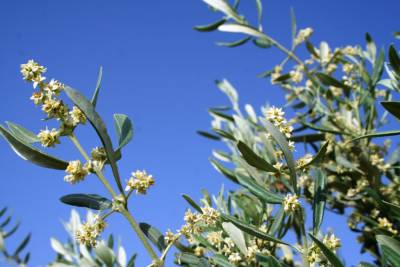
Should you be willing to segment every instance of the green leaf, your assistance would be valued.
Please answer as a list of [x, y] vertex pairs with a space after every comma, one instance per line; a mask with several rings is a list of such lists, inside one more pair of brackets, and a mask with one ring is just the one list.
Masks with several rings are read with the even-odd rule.
[[96, 210], [103, 210], [110, 209], [112, 206], [112, 201], [106, 198], [96, 194], [70, 194], [64, 196], [60, 198], [60, 201], [68, 205], [80, 207], [84, 207]]
[[233, 172], [222, 165], [217, 161], [213, 159], [210, 160], [210, 161], [213, 166], [218, 172], [222, 173], [222, 174], [233, 182], [235, 183], [239, 183], [238, 182], [237, 178]]
[[344, 267], [344, 265], [338, 258], [335, 254], [334, 252], [333, 252], [328, 248], [319, 240], [313, 235], [310, 232], [309, 234], [311, 238], [320, 249], [321, 251], [327, 259], [333, 266], [334, 267]]
[[165, 240], [163, 234], [157, 229], [149, 224], [145, 223], [140, 223], [139, 226], [140, 228], [147, 237], [159, 250], [161, 252], [165, 250], [166, 246]]
[[4, 249], [4, 239], [2, 233], [0, 233], [0, 251], [3, 251]]
[[319, 169], [316, 169], [315, 172], [314, 198], [313, 201], [313, 234], [317, 234], [319, 230], [323, 220], [325, 208], [326, 198], [325, 196], [326, 178], [325, 174]]
[[290, 79], [291, 79], [291, 74], [289, 73], [285, 73], [287, 74], [284, 74], [273, 80], [275, 82], [284, 82]]
[[60, 170], [64, 170], [68, 167], [68, 162], [58, 159], [43, 152], [26, 143], [19, 139], [12, 133], [0, 125], [0, 134], [7, 140], [9, 144], [17, 155], [21, 157], [22, 159], [27, 160], [39, 166], [47, 168]]
[[205, 25], [203, 25], [195, 26], [194, 29], [201, 32], [208, 32], [213, 31], [218, 29], [218, 27], [226, 22], [226, 19], [222, 19], [215, 22]]
[[367, 50], [369, 57], [373, 63], [375, 61], [377, 49], [376, 46], [369, 33], [366, 33], [367, 49]]
[[11, 230], [5, 233], [4, 234], [4, 238], [7, 238], [15, 233], [18, 229], [20, 225], [19, 221]]
[[341, 82], [330, 76], [324, 73], [316, 73], [317, 78], [322, 82], [320, 83], [322, 83], [327, 86], [332, 86], [340, 88], [342, 88], [348, 91], [352, 89], [348, 86], [347, 86]]
[[128, 262], [127, 267], [135, 267], [135, 261], [137, 256], [136, 252], [135, 254], [133, 254]]
[[261, 0], [256, 0], [256, 5], [257, 9], [258, 19], [259, 28], [261, 31], [262, 27], [262, 21], [263, 9]]
[[212, 7], [224, 13], [229, 17], [237, 21], [241, 21], [241, 19], [237, 13], [235, 11], [226, 1], [222, 0], [202, 0], [206, 3]]
[[297, 35], [297, 26], [295, 13], [293, 7], [290, 9], [291, 13], [291, 23], [292, 37], [292, 41], [294, 44], [294, 41]]
[[213, 262], [217, 265], [215, 266], [228, 267], [235, 267], [235, 265], [232, 265], [225, 256], [218, 254], [216, 254], [212, 256], [212, 258]]
[[20, 125], [12, 123], [7, 121], [6, 123], [11, 133], [17, 138], [26, 143], [31, 144], [35, 143], [40, 141], [40, 140], [37, 136], [37, 135], [30, 131]]
[[197, 131], [198, 134], [204, 137], [214, 140], [220, 140], [220, 137], [204, 131]]
[[397, 205], [386, 201], [382, 201], [382, 203], [394, 213], [398, 215], [399, 217], [400, 215], [400, 206]]
[[232, 216], [224, 214], [220, 215], [224, 220], [232, 222], [235, 225], [240, 229], [249, 234], [253, 236], [264, 240], [273, 242], [283, 244], [290, 246], [292, 246], [291, 245], [281, 240], [277, 239], [272, 236], [265, 233], [261, 231], [255, 227], [239, 220]]
[[236, 177], [237, 177], [240, 184], [251, 192], [260, 199], [268, 203], [274, 204], [278, 204], [282, 203], [283, 199], [284, 199], [280, 194], [274, 193], [265, 189], [254, 181], [255, 180], [249, 177], [246, 177], [238, 173], [237, 173]]
[[108, 160], [110, 163], [114, 177], [120, 191], [123, 192], [123, 188], [121, 183], [117, 165], [116, 164], [115, 154], [113, 148], [112, 143], [107, 131], [105, 124], [99, 115], [95, 110], [93, 105], [78, 91], [66, 85], [64, 89], [67, 95], [78, 108], [83, 112], [94, 128], [100, 138], [104, 148], [105, 148], [107, 154]]
[[278, 211], [275, 215], [273, 221], [273, 222], [268, 232], [270, 234], [273, 236], [278, 232], [278, 228], [279, 229], [283, 226], [282, 222], [283, 223], [285, 216], [284, 206], [282, 204]]
[[321, 147], [320, 149], [315, 156], [309, 163], [305, 164], [302, 168], [316, 164], [321, 163], [323, 160], [327, 151], [327, 146], [328, 148], [329, 141], [326, 141]]
[[324, 141], [325, 139], [325, 134], [321, 133], [317, 133], [315, 134], [307, 134], [295, 136], [291, 137], [290, 140], [294, 142], [300, 142], [309, 143], [313, 142]]
[[[253, 43], [257, 46], [264, 49], [268, 49], [269, 48], [273, 45], [270, 40], [269, 40], [265, 38], [256, 38], [258, 39], [253, 39]], [[263, 76], [261, 77], [265, 77], [265, 73], [264, 75], [258, 75], [258, 77]], [[270, 73], [272, 73], [272, 71], [268, 71], [270, 76]]]
[[119, 141], [119, 145], [118, 150], [123, 148], [123, 147], [129, 143], [133, 136], [133, 128], [131, 120], [126, 115], [122, 114], [114, 114], [114, 121], [115, 127]]
[[6, 207], [4, 207], [4, 208], [0, 210], [0, 217], [2, 217], [6, 212], [8, 208]]
[[230, 222], [224, 222], [223, 221], [222, 226], [225, 231], [235, 244], [240, 251], [245, 255], [247, 255], [247, 248], [244, 235], [242, 231], [232, 223]]
[[383, 255], [386, 260], [392, 264], [392, 266], [400, 266], [400, 242], [397, 240], [391, 237], [383, 235], [376, 235], [376, 238], [379, 245], [381, 249]]
[[389, 48], [389, 61], [391, 65], [391, 66], [396, 73], [396, 74], [400, 75], [400, 59], [398, 55], [396, 50], [392, 44]]
[[213, 115], [226, 120], [232, 122], [234, 122], [234, 120], [232, 116], [228, 115], [213, 109], [209, 109], [209, 113]]
[[262, 170], [268, 172], [278, 172], [278, 170], [265, 160], [259, 156], [249, 147], [244, 143], [240, 141], [239, 141], [237, 145], [237, 147], [240, 152], [247, 163], [252, 166], [260, 170]]
[[283, 267], [283, 266], [275, 257], [271, 256], [267, 256], [260, 254], [256, 254], [256, 260], [258, 264], [260, 264], [261, 267]]
[[358, 137], [351, 140], [352, 141], [354, 141], [366, 138], [382, 137], [391, 136], [400, 135], [400, 130], [396, 130], [394, 131], [390, 131], [380, 132], [372, 133], [361, 136]]
[[106, 265], [108, 267], [113, 267], [116, 259], [114, 254], [113, 251], [102, 242], [101, 241], [94, 249], [95, 253], [100, 261]]
[[12, 254], [16, 257], [19, 253], [21, 253], [24, 248], [26, 247], [30, 240], [31, 236], [31, 234], [28, 234], [16, 249], [14, 253]]
[[92, 97], [91, 102], [94, 107], [96, 107], [97, 103], [97, 102], [99, 91], [101, 87], [103, 69], [101, 65], [99, 69], [98, 77], [94, 93]]
[[288, 166], [291, 180], [291, 183], [293, 188], [296, 192], [298, 191], [295, 164], [292, 154], [290, 151], [288, 143], [285, 136], [273, 125], [269, 122], [265, 120], [265, 126], [267, 130], [282, 150]]
[[182, 252], [184, 253], [180, 253], [176, 254], [176, 258], [175, 261], [180, 265], [184, 264], [184, 266], [193, 267], [210, 267], [206, 259], [202, 258], [200, 258], [190, 253]]
[[381, 104], [384, 108], [398, 119], [400, 119], [400, 102], [396, 101], [382, 101]]
[[319, 59], [319, 55], [315, 49], [311, 42], [307, 41], [304, 43], [306, 44], [306, 48], [310, 54], [314, 56], [315, 58]]
[[243, 38], [239, 40], [231, 42], [219, 42], [215, 43], [219, 46], [222, 46], [232, 48], [240, 46], [248, 42], [251, 38], [252, 37], [246, 37], [244, 38]]
[[236, 141], [235, 137], [231, 134], [223, 130], [217, 129], [212, 129], [222, 137], [228, 139], [232, 141]]
[[191, 198], [187, 195], [186, 194], [182, 194], [182, 196], [189, 204], [190, 205], [196, 210], [200, 213], [204, 213], [203, 212], [200, 206]]
[[220, 26], [219, 25], [218, 29], [223, 32], [238, 33], [240, 33], [248, 35], [259, 38], [266, 38], [266, 35], [260, 32], [256, 29], [249, 26], [242, 25], [236, 24], [224, 24]]
[[383, 48], [382, 48], [377, 59], [374, 64], [373, 71], [371, 79], [371, 85], [373, 88], [377, 84], [381, 77], [383, 72], [383, 69], [385, 61], [385, 53]]

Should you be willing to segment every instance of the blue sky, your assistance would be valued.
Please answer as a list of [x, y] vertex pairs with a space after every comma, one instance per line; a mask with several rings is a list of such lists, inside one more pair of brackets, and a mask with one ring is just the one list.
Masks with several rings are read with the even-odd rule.
[[[200, 0], [184, 1], [88, 1], [2, 1], [0, 11], [0, 85], [3, 100], [0, 106], [0, 121], [11, 121], [22, 124], [36, 132], [45, 126], [40, 110], [34, 107], [29, 99], [32, 88], [20, 78], [19, 65], [32, 58], [48, 67], [47, 77], [55, 78], [77, 88], [89, 97], [95, 85], [98, 67], [104, 66], [104, 79], [98, 107], [112, 133], [112, 113], [125, 113], [133, 120], [135, 129], [134, 140], [127, 147], [120, 165], [122, 177], [128, 178], [131, 171], [144, 168], [156, 178], [156, 185], [147, 196], [134, 198], [131, 207], [138, 220], [152, 223], [163, 231], [180, 227], [186, 204], [180, 195], [185, 192], [197, 200], [203, 187], [216, 194], [222, 183], [231, 186], [211, 166], [208, 161], [212, 149], [220, 145], [195, 135], [196, 130], [209, 128], [208, 107], [229, 103], [214, 85], [214, 79], [227, 78], [237, 87], [243, 104], [250, 103], [256, 107], [267, 102], [280, 106], [285, 102], [280, 90], [271, 86], [268, 81], [256, 78], [256, 74], [274, 66], [283, 56], [275, 50], [261, 50], [249, 45], [235, 49], [216, 47], [215, 41], [233, 40], [231, 36], [221, 33], [204, 34], [192, 30], [193, 25], [212, 23], [218, 16], [210, 12]], [[19, 159], [4, 141], [0, 139], [0, 163], [1, 169], [0, 204], [11, 208], [15, 217], [22, 221], [21, 232], [32, 232], [33, 236], [29, 249], [32, 253], [31, 267], [48, 263], [53, 257], [49, 242], [51, 236], [66, 238], [59, 221], [68, 219], [70, 207], [60, 204], [59, 197], [72, 192], [105, 193], [93, 175], [85, 183], [73, 186], [63, 182], [64, 173], [39, 168]], [[280, 41], [288, 43], [290, 34], [289, 6], [294, 6], [300, 28], [312, 26], [315, 31], [313, 42], [325, 40], [333, 46], [363, 43], [365, 31], [370, 33], [379, 45], [393, 43], [392, 33], [399, 30], [397, 11], [400, 3], [394, 0], [378, 1], [347, 0], [329, 1], [310, 0], [306, 1], [271, 0], [265, 2], [265, 30]], [[110, 229], [122, 237], [123, 244], [132, 252], [139, 252], [138, 266], [145, 266], [148, 259], [125, 222], [116, 216], [109, 220]], [[352, 235], [345, 233], [342, 253], [350, 263], [358, 263], [358, 249]], [[63, 140], [60, 148], [52, 152], [66, 159], [75, 159], [79, 157], [68, 140]], [[88, 129], [81, 129], [76, 133], [88, 149], [99, 144], [95, 140], [95, 133]], [[346, 229], [344, 221], [329, 215], [328, 224], [339, 231]], [[255, 16], [253, 1], [243, 1], [245, 10]]]

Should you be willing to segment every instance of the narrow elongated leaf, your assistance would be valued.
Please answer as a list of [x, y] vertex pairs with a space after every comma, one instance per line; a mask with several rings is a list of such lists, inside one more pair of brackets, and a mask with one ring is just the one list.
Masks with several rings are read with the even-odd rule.
[[284, 205], [281, 205], [281, 206], [276, 214], [275, 214], [273, 223], [272, 224], [268, 232], [270, 235], [274, 236], [278, 231], [281, 226], [282, 228], [282, 224], [284, 220], [285, 216]]
[[114, 114], [114, 121], [115, 127], [119, 141], [119, 145], [118, 150], [120, 149], [129, 143], [133, 136], [133, 128], [131, 120], [126, 115], [122, 114]]
[[311, 234], [309, 234], [311, 238], [320, 249], [330, 263], [335, 267], [344, 267], [344, 265], [338, 258], [334, 252], [333, 252], [328, 248], [319, 240], [313, 235]]
[[6, 207], [5, 207], [1, 209], [0, 212], [0, 217], [2, 217], [4, 215], [8, 208]]
[[224, 220], [232, 222], [235, 225], [240, 229], [249, 234], [258, 238], [269, 241], [286, 245], [291, 246], [291, 245], [281, 240], [275, 238], [261, 231], [255, 227], [239, 220], [232, 216], [224, 214], [220, 215]]
[[205, 258], [201, 258], [194, 255], [190, 253], [183, 252], [183, 253], [176, 254], [176, 259], [175, 261], [180, 265], [184, 264], [185, 266], [192, 267], [210, 267], [210, 266]]
[[266, 256], [261, 254], [257, 254], [256, 256], [256, 260], [258, 264], [260, 264], [261, 267], [282, 267], [285, 266], [281, 264], [275, 257], [271, 256]]
[[3, 251], [4, 249], [4, 238], [1, 232], [0, 235], [0, 251]]
[[322, 162], [324, 158], [327, 151], [327, 146], [328, 148], [329, 141], [326, 141], [321, 147], [320, 149], [312, 160], [308, 163], [303, 166], [304, 167], [309, 166], [320, 163]]
[[297, 32], [297, 27], [296, 16], [293, 8], [291, 8], [291, 24], [292, 40], [293, 44], [295, 39], [296, 38]]
[[0, 134], [7, 140], [9, 144], [17, 155], [21, 157], [22, 159], [27, 160], [39, 166], [52, 169], [65, 170], [69, 163], [49, 155], [30, 145], [17, 138], [15, 135], [0, 125]]
[[397, 240], [391, 237], [383, 235], [377, 235], [376, 238], [383, 254], [385, 259], [393, 265], [391, 266], [400, 266], [400, 242]]
[[121, 183], [117, 165], [116, 164], [115, 154], [113, 148], [112, 143], [107, 131], [105, 124], [99, 115], [95, 110], [93, 105], [78, 91], [66, 85], [64, 89], [67, 95], [78, 108], [83, 112], [94, 128], [100, 138], [104, 148], [105, 148], [110, 165], [116, 182], [120, 191], [123, 192], [123, 188]]
[[354, 141], [366, 138], [382, 137], [391, 136], [400, 135], [400, 130], [396, 130], [394, 131], [388, 131], [372, 133], [357, 137], [351, 140]]
[[226, 177], [232, 181], [236, 183], [238, 183], [238, 179], [237, 178], [233, 172], [222, 165], [217, 161], [213, 159], [209, 161], [211, 162], [211, 163], [216, 170], [221, 173]]
[[326, 177], [324, 173], [320, 170], [316, 168], [315, 173], [314, 199], [313, 202], [313, 234], [317, 234], [319, 230], [323, 220], [326, 200], [325, 193], [326, 181]]
[[92, 97], [91, 102], [94, 107], [96, 107], [97, 103], [98, 96], [101, 86], [103, 71], [102, 65], [101, 67], [100, 65], [98, 77], [94, 93]]
[[106, 198], [96, 194], [70, 194], [64, 196], [60, 198], [60, 201], [68, 205], [80, 207], [84, 207], [96, 210], [103, 210], [108, 209], [112, 207], [112, 201]]
[[226, 257], [222, 255], [218, 254], [212, 256], [212, 259], [215, 264], [217, 264], [217, 266], [226, 267], [235, 267], [235, 265], [232, 265]]
[[26, 143], [31, 144], [35, 143], [40, 141], [40, 140], [37, 136], [37, 135], [23, 127], [23, 126], [7, 121], [6, 123], [11, 133], [17, 138]]
[[201, 32], [208, 32], [213, 31], [218, 29], [218, 27], [226, 22], [226, 19], [222, 19], [215, 22], [205, 25], [203, 25], [195, 26], [194, 29]]
[[218, 29], [223, 32], [240, 33], [245, 34], [259, 38], [266, 38], [266, 36], [262, 33], [255, 29], [249, 26], [242, 25], [236, 24], [224, 24], [220, 26], [219, 25]]
[[141, 223], [139, 224], [140, 228], [147, 237], [159, 250], [161, 252], [165, 250], [166, 246], [165, 240], [163, 234], [157, 229], [149, 224], [145, 223]]
[[394, 46], [392, 44], [389, 48], [389, 61], [391, 65], [391, 66], [395, 72], [399, 75], [400, 75], [400, 59]]
[[202, 0], [206, 3], [212, 7], [224, 13], [229, 17], [237, 21], [241, 21], [241, 19], [234, 9], [225, 1], [221, 0]]
[[400, 102], [394, 101], [385, 101], [381, 102], [381, 104], [384, 108], [398, 119], [400, 119]]
[[197, 131], [198, 134], [210, 139], [215, 140], [220, 140], [220, 137], [204, 131]]
[[[256, 38], [258, 39], [253, 39], [253, 43], [257, 46], [261, 48], [266, 49], [270, 48], [273, 44], [268, 39], [264, 38]], [[256, 75], [259, 77], [266, 77], [266, 74], [264, 73], [262, 74]], [[269, 74], [268, 76], [273, 72], [268, 70]]]
[[257, 9], [258, 19], [259, 29], [262, 30], [262, 23], [263, 9], [261, 0], [256, 0], [256, 5]]
[[376, 61], [375, 62], [371, 79], [371, 85], [373, 88], [377, 84], [381, 77], [382, 76], [385, 59], [385, 53], [383, 48], [382, 48]]
[[315, 134], [311, 134], [299, 135], [291, 137], [290, 140], [294, 142], [303, 142], [308, 143], [313, 142], [324, 141], [325, 139], [325, 134], [321, 133], [317, 133]]
[[216, 44], [219, 46], [227, 47], [232, 48], [240, 46], [248, 42], [251, 38], [252, 37], [246, 37], [244, 38], [243, 38], [239, 40], [231, 42], [217, 42]]
[[17, 231], [20, 225], [19, 221], [11, 230], [5, 233], [4, 234], [4, 238], [10, 237], [12, 235]]
[[399, 216], [400, 216], [400, 206], [397, 205], [386, 201], [382, 201], [383, 204], [391, 210], [391, 211]]
[[259, 156], [249, 147], [244, 143], [240, 141], [239, 141], [237, 145], [238, 150], [240, 151], [243, 157], [248, 164], [260, 170], [262, 170], [268, 172], [278, 172], [278, 170], [265, 160]]
[[260, 199], [268, 203], [275, 204], [281, 204], [284, 198], [279, 194], [271, 192], [265, 189], [254, 181], [255, 180], [249, 177], [246, 177], [240, 174], [236, 174], [236, 178], [237, 177], [240, 184], [251, 192]]
[[325, 85], [330, 86], [334, 86], [340, 88], [342, 88], [346, 90], [350, 90], [351, 88], [348, 86], [347, 86], [341, 82], [330, 76], [324, 73], [316, 73], [316, 75], [321, 82]]
[[28, 234], [24, 239], [19, 245], [16, 249], [14, 253], [12, 254], [15, 256], [16, 256], [20, 253], [21, 253], [23, 249], [27, 246], [30, 240], [31, 236], [31, 234]]
[[203, 212], [200, 206], [191, 198], [188, 195], [184, 194], [181, 196], [196, 210], [201, 213], [203, 213]]
[[112, 250], [106, 246], [103, 242], [100, 242], [94, 249], [95, 253], [100, 261], [108, 267], [113, 267], [116, 259], [114, 254]]
[[223, 221], [222, 226], [225, 231], [236, 245], [241, 252], [245, 255], [247, 255], [247, 248], [244, 236], [242, 231], [232, 223], [230, 222], [224, 222]]
[[267, 130], [278, 144], [280, 148], [281, 148], [287, 163], [291, 180], [291, 184], [293, 188], [296, 192], [298, 191], [295, 164], [292, 154], [290, 151], [288, 143], [285, 136], [273, 125], [269, 122], [265, 120], [265, 126]]

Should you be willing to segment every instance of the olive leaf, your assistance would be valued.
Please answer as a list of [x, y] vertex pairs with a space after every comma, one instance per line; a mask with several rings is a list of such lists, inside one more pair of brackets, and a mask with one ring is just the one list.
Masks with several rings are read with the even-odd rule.
[[385, 101], [381, 102], [381, 104], [384, 108], [398, 119], [400, 119], [400, 102], [394, 101]]
[[129, 143], [133, 136], [133, 128], [131, 120], [126, 115], [122, 114], [114, 114], [114, 121], [115, 127], [119, 141], [119, 148], [118, 146], [117, 150], [123, 149], [122, 148]]
[[40, 142], [40, 140], [37, 136], [37, 135], [20, 125], [7, 121], [6, 123], [11, 133], [17, 138], [29, 144], [33, 144], [39, 142]]
[[268, 172], [278, 172], [278, 170], [265, 160], [259, 156], [249, 147], [244, 143], [240, 141], [239, 141], [237, 145], [238, 150], [240, 151], [243, 157], [248, 164], [260, 170], [262, 170]]
[[140, 223], [139, 226], [140, 228], [149, 240], [158, 248], [160, 252], [164, 251], [167, 246], [163, 235], [159, 230], [149, 224], [145, 223]]
[[80, 92], [68, 86], [64, 86], [64, 90], [73, 103], [83, 112], [93, 127], [96, 131], [106, 151], [107, 155], [115, 180], [120, 191], [123, 192], [123, 188], [121, 183], [117, 165], [116, 164], [116, 155], [113, 149], [112, 143], [107, 131], [105, 124], [99, 115], [95, 110], [91, 102], [84, 97]]
[[94, 93], [92, 97], [91, 102], [94, 107], [96, 107], [97, 103], [97, 101], [99, 93], [101, 86], [103, 71], [103, 69], [101, 65], [99, 69], [98, 77]]
[[243, 38], [239, 40], [231, 42], [219, 42], [215, 43], [219, 46], [222, 46], [232, 48], [240, 46], [246, 43], [250, 40], [251, 40], [251, 37], [247, 37]]
[[319, 230], [323, 220], [325, 208], [326, 199], [325, 194], [326, 181], [326, 177], [322, 170], [316, 169], [314, 173], [315, 173], [314, 199], [313, 200], [313, 234], [317, 234]]
[[22, 158], [22, 159], [27, 160], [39, 166], [47, 168], [60, 170], [64, 170], [68, 167], [68, 162], [61, 160], [43, 152], [18, 138], [15, 134], [0, 125], [0, 133], [7, 141], [16, 154]]
[[326, 247], [324, 243], [323, 243], [310, 233], [309, 234], [309, 235], [314, 242], [320, 249], [321, 251], [330, 263], [335, 267], [344, 267], [344, 265], [338, 258], [335, 253], [331, 251], [328, 247]]
[[226, 19], [221, 19], [217, 21], [206, 25], [203, 25], [195, 26], [194, 29], [201, 32], [208, 32], [213, 31], [218, 29], [218, 27], [226, 22]]
[[112, 201], [106, 198], [96, 194], [69, 194], [60, 198], [60, 201], [68, 205], [80, 207], [84, 207], [96, 210], [103, 210], [110, 209], [112, 206]]
[[200, 213], [204, 213], [203, 212], [200, 206], [191, 198], [188, 195], [184, 194], [181, 196], [196, 210]]
[[377, 240], [383, 255], [386, 261], [390, 262], [393, 266], [400, 266], [400, 242], [392, 237], [387, 236], [383, 235], [377, 235], [376, 238]]

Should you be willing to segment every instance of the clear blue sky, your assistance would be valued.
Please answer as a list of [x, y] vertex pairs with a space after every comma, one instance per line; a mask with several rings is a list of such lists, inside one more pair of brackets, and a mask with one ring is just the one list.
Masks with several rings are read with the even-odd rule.
[[[32, 58], [49, 68], [47, 77], [53, 77], [81, 90], [89, 97], [94, 87], [99, 65], [104, 65], [104, 80], [98, 107], [112, 133], [112, 113], [125, 113], [133, 120], [135, 127], [134, 140], [126, 149], [120, 165], [122, 176], [128, 178], [131, 171], [144, 168], [154, 175], [157, 184], [147, 196], [134, 198], [131, 206], [138, 220], [152, 223], [162, 230], [179, 228], [186, 205], [180, 194], [186, 193], [198, 199], [202, 187], [216, 194], [222, 183], [228, 184], [208, 163], [211, 152], [219, 144], [196, 136], [195, 130], [209, 128], [208, 107], [228, 103], [225, 98], [214, 86], [214, 79], [227, 78], [237, 87], [243, 104], [250, 103], [257, 107], [268, 101], [279, 106], [284, 100], [280, 90], [271, 86], [268, 81], [256, 78], [256, 74], [270, 68], [283, 57], [275, 50], [260, 50], [250, 45], [236, 49], [218, 48], [214, 42], [233, 39], [222, 33], [205, 34], [192, 31], [193, 25], [210, 23], [218, 17], [211, 13], [200, 0], [162, 1], [75, 1], [22, 1], [3, 1], [0, 5], [0, 86], [2, 94], [0, 109], [0, 122], [8, 120], [22, 124], [35, 132], [44, 127], [40, 110], [34, 108], [29, 98], [33, 89], [20, 78], [19, 65]], [[32, 253], [31, 267], [48, 263], [53, 257], [49, 242], [51, 236], [66, 239], [59, 220], [68, 218], [70, 208], [58, 202], [60, 196], [73, 192], [104, 193], [98, 181], [92, 176], [85, 183], [72, 186], [62, 181], [65, 173], [40, 168], [23, 161], [15, 155], [4, 141], [0, 139], [0, 163], [1, 169], [0, 206], [6, 205], [12, 208], [15, 217], [22, 221], [21, 233], [32, 231], [33, 238], [29, 248]], [[265, 3], [265, 29], [278, 39], [287, 42], [290, 35], [289, 7], [294, 6], [300, 27], [312, 26], [315, 30], [313, 41], [327, 40], [333, 46], [362, 43], [365, 32], [369, 31], [379, 45], [395, 42], [391, 34], [399, 29], [398, 13], [400, 2], [395, 0], [376, 1], [346, 0], [329, 1], [313, 0], [302, 1], [270, 0]], [[139, 252], [138, 266], [144, 266], [149, 261], [125, 222], [114, 216], [109, 220], [110, 228], [118, 235], [123, 236], [123, 244], [132, 252]], [[344, 247], [340, 253], [351, 263], [358, 263], [358, 247], [347, 232], [342, 235]], [[76, 159], [78, 155], [67, 140], [62, 140], [63, 144], [54, 152], [66, 159]], [[87, 148], [97, 145], [94, 132], [80, 129], [77, 133]], [[346, 228], [344, 221], [330, 215], [326, 224], [340, 231]], [[243, 1], [246, 11], [255, 12], [252, 1]]]

